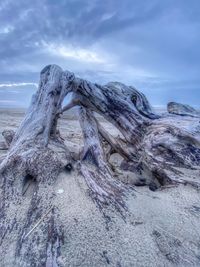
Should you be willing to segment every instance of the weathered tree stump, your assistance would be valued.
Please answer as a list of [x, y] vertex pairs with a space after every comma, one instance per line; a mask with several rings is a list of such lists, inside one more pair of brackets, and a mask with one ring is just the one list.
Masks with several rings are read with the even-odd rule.
[[[25, 117], [16, 133], [12, 132], [4, 132], [5, 144], [1, 146], [9, 151], [2, 161], [0, 167], [1, 195], [0, 226], [1, 238], [0, 236], [1, 252], [7, 257], [11, 255], [17, 266], [58, 266], [63, 266], [57, 264], [57, 258], [63, 241], [62, 223], [59, 219], [59, 214], [56, 208], [51, 206], [54, 198], [53, 186], [59, 174], [65, 167], [74, 164], [74, 168], [78, 169], [84, 177], [90, 191], [90, 195], [100, 209], [112, 204], [120, 212], [127, 207], [124, 198], [127, 191], [128, 185], [124, 185], [113, 176], [113, 171], [108, 158], [113, 153], [118, 153], [123, 157], [124, 161], [121, 167], [133, 172], [144, 172], [148, 170], [152, 180], [158, 187], [171, 183], [188, 182], [177, 178], [177, 167], [198, 169], [200, 165], [200, 134], [199, 123], [195, 118], [192, 122], [193, 127], [183, 127], [180, 120], [176, 122], [167, 117], [161, 117], [153, 112], [149, 103], [144, 95], [132, 87], [117, 83], [111, 83], [101, 86], [76, 77], [73, 73], [66, 71], [55, 65], [51, 65], [42, 69], [38, 91], [34, 96]], [[57, 122], [63, 111], [77, 105], [79, 106], [79, 119], [83, 134], [84, 146], [78, 164], [73, 160], [69, 151], [59, 133]], [[104, 129], [93, 112], [98, 112], [102, 116], [121, 132], [123, 138], [114, 138]], [[70, 91], [74, 94], [68, 106], [62, 107], [63, 100]], [[45, 215], [47, 222], [47, 227], [36, 227]], [[31, 183], [32, 190], [28, 199], [26, 192]], [[25, 201], [25, 207], [19, 214], [20, 206]], [[109, 146], [109, 150], [105, 150], [104, 141]], [[31, 234], [34, 228], [34, 235]]]

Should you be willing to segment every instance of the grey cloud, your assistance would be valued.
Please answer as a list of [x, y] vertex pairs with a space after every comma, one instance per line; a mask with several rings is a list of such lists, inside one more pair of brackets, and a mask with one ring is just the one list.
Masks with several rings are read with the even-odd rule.
[[[55, 63], [66, 69], [73, 71], [80, 76], [103, 84], [111, 80], [116, 80], [135, 85], [145, 92], [154, 104], [165, 103], [170, 100], [183, 101], [197, 105], [200, 97], [199, 82], [200, 54], [199, 44], [200, 40], [200, 4], [199, 0], [167, 0], [163, 1], [157, 0], [123, 0], [109, 0], [105, 1], [97, 0], [22, 0], [18, 1], [12, 0], [3, 0], [0, 4], [0, 83], [15, 82], [37, 82], [39, 78], [39, 72], [45, 64]], [[28, 87], [20, 90], [20, 96], [23, 92], [25, 99], [28, 94], [27, 103], [32, 91]], [[90, 61], [86, 58], [90, 56], [89, 51], [93, 51], [91, 56], [103, 60]], [[11, 92], [6, 96], [9, 100], [14, 92]]]

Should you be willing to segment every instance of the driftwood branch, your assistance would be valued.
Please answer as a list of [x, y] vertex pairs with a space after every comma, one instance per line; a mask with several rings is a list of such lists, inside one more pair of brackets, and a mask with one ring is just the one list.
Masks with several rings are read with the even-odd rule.
[[200, 112], [196, 110], [192, 107], [188, 105], [174, 102], [169, 102], [167, 106], [167, 109], [169, 113], [182, 116], [189, 116], [193, 117], [200, 118]]
[[80, 169], [87, 183], [91, 193], [92, 197], [98, 205], [102, 207], [102, 203], [107, 204], [111, 203], [115, 205], [119, 211], [121, 207], [125, 208], [125, 204], [122, 198], [124, 187], [113, 178], [111, 170], [108, 163], [104, 152], [102, 143], [100, 138], [97, 124], [93, 114], [90, 110], [80, 107], [79, 110], [79, 119], [82, 130], [84, 141], [84, 148], [83, 152], [81, 156], [81, 165]]

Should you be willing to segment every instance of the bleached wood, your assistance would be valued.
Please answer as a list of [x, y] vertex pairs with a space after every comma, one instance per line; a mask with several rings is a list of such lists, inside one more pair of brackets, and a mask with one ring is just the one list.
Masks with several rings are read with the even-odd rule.
[[[8, 228], [12, 229], [15, 237], [13, 251], [15, 266], [30, 266], [38, 262], [41, 266], [45, 265], [45, 260], [46, 246], [52, 242], [52, 234], [57, 237], [59, 243], [60, 238], [60, 225], [55, 221], [53, 213], [48, 219], [46, 223], [46, 227], [42, 233], [35, 230], [35, 235], [31, 235], [22, 243], [22, 238], [25, 233], [29, 232], [38, 220], [46, 211], [50, 205], [55, 195], [52, 192], [52, 184], [54, 184], [60, 171], [71, 161], [70, 153], [59, 135], [56, 134], [56, 122], [58, 118], [57, 114], [61, 107], [62, 102], [67, 92], [71, 76], [68, 72], [68, 78], [61, 68], [55, 65], [51, 65], [44, 68], [41, 73], [39, 86], [37, 92], [32, 98], [30, 106], [25, 115], [24, 119], [15, 134], [12, 141], [4, 134], [10, 145], [8, 152], [6, 156], [0, 165], [1, 196], [0, 205], [1, 203], [0, 214], [1, 219], [0, 224], [1, 235], [0, 239], [1, 245], [6, 251], [8, 247], [8, 242], [10, 235]], [[14, 205], [19, 211], [19, 205], [30, 193], [30, 204], [24, 207], [23, 211], [15, 214], [12, 211]], [[37, 241], [38, 237], [43, 243], [35, 254], [31, 253], [33, 247], [38, 247]], [[24, 194], [24, 190], [28, 182], [35, 188], [33, 192], [29, 190]], [[13, 228], [16, 222], [21, 226], [13, 229]]]
[[193, 117], [200, 118], [200, 112], [196, 110], [192, 107], [188, 105], [174, 102], [169, 102], [167, 106], [167, 109], [169, 113], [182, 116], [189, 116]]
[[118, 82], [109, 82], [106, 86], [110, 88], [113, 91], [117, 91], [118, 95], [119, 93], [122, 95], [126, 97], [126, 101], [129, 101], [137, 110], [141, 115], [150, 119], [158, 119], [160, 116], [154, 112], [152, 107], [144, 94], [136, 89], [135, 87], [131, 86], [126, 86], [125, 84]]
[[[34, 235], [29, 235], [22, 245], [22, 236], [30, 231], [52, 203], [55, 194], [53, 187], [59, 173], [68, 163], [73, 164], [69, 151], [60, 135], [57, 126], [58, 119], [62, 112], [76, 105], [79, 105], [79, 118], [84, 140], [84, 147], [79, 164], [75, 164], [74, 169], [78, 166], [90, 190], [91, 196], [101, 209], [107, 204], [112, 205], [120, 211], [126, 208], [124, 197], [128, 188], [115, 179], [104, 150], [103, 138], [113, 150], [123, 156], [125, 165], [129, 171], [136, 171], [143, 172], [148, 169], [148, 174], [158, 186], [164, 186], [169, 183], [189, 182], [179, 177], [180, 173], [177, 168], [183, 168], [198, 169], [200, 165], [200, 136], [199, 119], [176, 116], [166, 116], [160, 117], [155, 114], [145, 96], [134, 88], [120, 83], [112, 83], [102, 86], [76, 77], [73, 73], [66, 71], [55, 65], [49, 65], [41, 71], [39, 87], [21, 124], [15, 134], [4, 135], [8, 152], [0, 165], [1, 196], [0, 223], [1, 236], [0, 241], [4, 250], [8, 249], [9, 231], [14, 231], [14, 251], [16, 266], [21, 266], [21, 262], [27, 266], [36, 261], [45, 266], [46, 247], [53, 247], [56, 251], [61, 244], [63, 233], [58, 211], [52, 211], [52, 215], [47, 217], [47, 225], [41, 233], [35, 228]], [[115, 126], [121, 133], [124, 139], [114, 139], [102, 126], [94, 116], [94, 112], [98, 113]], [[27, 183], [34, 187], [28, 206], [24, 207], [21, 213], [13, 214], [13, 207], [18, 207], [24, 200], [29, 192], [23, 193]], [[68, 106], [62, 107], [63, 100], [70, 91], [74, 94]], [[31, 253], [32, 246], [37, 247], [37, 240], [40, 240], [40, 246], [35, 254]], [[198, 182], [193, 182], [193, 185], [199, 186]], [[16, 222], [21, 227], [14, 227]]]
[[112, 172], [106, 159], [99, 133], [97, 124], [93, 114], [90, 110], [80, 106], [79, 111], [79, 119], [82, 131], [84, 142], [84, 149], [81, 156], [81, 164], [80, 169], [86, 181], [88, 186], [91, 191], [91, 195], [93, 199], [99, 205], [112, 203], [116, 206], [118, 210], [125, 208], [125, 204], [122, 197], [124, 188], [123, 185], [116, 181], [112, 176]]

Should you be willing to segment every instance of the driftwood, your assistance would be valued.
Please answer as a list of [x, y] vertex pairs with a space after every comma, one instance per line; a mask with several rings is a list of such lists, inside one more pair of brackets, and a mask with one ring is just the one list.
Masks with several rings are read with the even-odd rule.
[[[67, 166], [72, 166], [80, 171], [88, 186], [91, 197], [101, 210], [108, 205], [114, 206], [120, 212], [126, 208], [125, 198], [128, 186], [117, 180], [109, 160], [111, 153], [118, 153], [123, 157], [124, 161], [121, 167], [124, 171], [136, 172], [142, 175], [146, 172], [157, 187], [180, 183], [181, 179], [177, 179], [177, 167], [198, 169], [200, 165], [200, 143], [199, 122], [194, 119], [191, 127], [182, 127], [178, 118], [172, 119], [165, 117], [161, 117], [154, 113], [146, 97], [134, 88], [120, 83], [110, 83], [104, 86], [98, 85], [76, 77], [73, 73], [66, 71], [55, 65], [49, 65], [42, 70], [38, 90], [34, 96], [24, 119], [16, 132], [4, 132], [5, 146], [8, 150], [7, 154], [0, 164], [1, 191], [0, 230], [2, 234], [0, 238], [1, 247], [6, 251], [10, 232], [15, 231], [15, 239], [9, 241], [14, 243], [13, 256], [17, 266], [44, 266], [47, 261], [47, 249], [48, 245], [56, 251], [62, 240], [62, 222], [59, 222], [59, 215], [54, 208], [46, 221], [47, 227], [41, 232], [35, 228], [35, 235], [30, 235], [24, 239], [36, 223], [51, 205], [54, 195], [51, 189], [59, 173]], [[79, 119], [83, 135], [84, 147], [79, 156], [79, 164], [75, 162], [59, 133], [57, 122], [62, 113], [74, 106], [79, 106]], [[116, 139], [110, 135], [99, 122], [95, 112], [101, 115], [121, 132], [122, 137]], [[35, 188], [27, 209], [19, 213], [13, 213], [13, 206], [18, 207], [26, 195], [27, 185], [32, 184]], [[71, 102], [66, 106], [62, 107], [63, 100], [69, 92], [72, 92]], [[31, 246], [37, 246], [37, 242], [43, 243], [34, 255], [31, 251]], [[39, 264], [30, 265], [34, 262]]]
[[200, 117], [200, 112], [195, 109], [192, 107], [188, 105], [174, 102], [169, 102], [167, 106], [167, 109], [169, 113], [177, 115], [186, 116], [196, 117]]
[[84, 148], [81, 157], [81, 164], [80, 169], [86, 181], [91, 193], [92, 197], [99, 206], [102, 207], [102, 203], [107, 204], [111, 203], [115, 205], [119, 211], [121, 207], [125, 207], [125, 204], [122, 198], [124, 189], [124, 186], [117, 181], [113, 178], [112, 171], [109, 165], [104, 152], [102, 141], [99, 134], [98, 127], [96, 121], [92, 112], [83, 107], [79, 107], [79, 117], [80, 123], [82, 130], [84, 142]]
[[15, 134], [16, 133], [12, 130], [4, 130], [2, 133], [2, 135], [5, 141], [1, 141], [0, 144], [0, 150], [7, 150], [9, 148]]
[[152, 119], [158, 119], [160, 116], [154, 112], [150, 104], [145, 95], [132, 86], [127, 86], [121, 83], [117, 82], [111, 82], [106, 85], [106, 86], [110, 88], [113, 91], [117, 91], [117, 93], [126, 96], [126, 99], [134, 104], [135, 107], [139, 113], [145, 117]]

